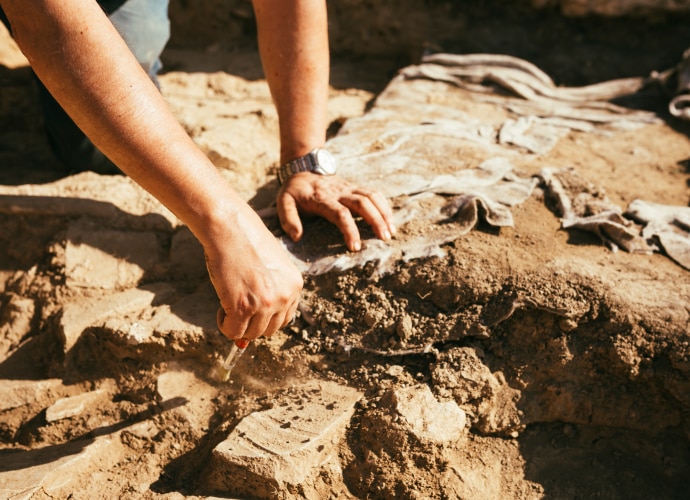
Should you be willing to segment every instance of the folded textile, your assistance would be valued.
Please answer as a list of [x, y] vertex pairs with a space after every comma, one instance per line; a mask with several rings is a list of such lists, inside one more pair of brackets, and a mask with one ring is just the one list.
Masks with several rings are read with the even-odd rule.
[[660, 83], [671, 96], [669, 104], [669, 110], [670, 114], [678, 118], [686, 120], [690, 120], [690, 48], [683, 52], [680, 62], [675, 66], [665, 71], [652, 73], [652, 79]]
[[669, 110], [671, 114], [682, 119], [690, 120], [690, 49], [685, 51], [681, 60], [675, 69], [677, 82], [676, 87], [676, 95], [671, 100], [669, 104]]
[[629, 204], [626, 215], [643, 224], [642, 235], [646, 238], [657, 241], [665, 253], [674, 261], [686, 269], [690, 270], [690, 207], [670, 206], [636, 199]]
[[[516, 57], [499, 54], [440, 54], [425, 56], [420, 64], [406, 68], [400, 73], [401, 77], [410, 79], [423, 78], [447, 82], [486, 96], [484, 100], [504, 105], [514, 112], [524, 116], [559, 117], [577, 121], [600, 123], [632, 122], [649, 123], [659, 121], [654, 113], [626, 108], [609, 102], [615, 98], [633, 94], [649, 83], [650, 79], [641, 77], [617, 79], [581, 87], [569, 87], [557, 86], [548, 75], [531, 63]], [[491, 97], [487, 94], [496, 94], [497, 86], [522, 100]]]
[[640, 234], [639, 228], [630, 220], [624, 217], [620, 208], [608, 199], [602, 189], [590, 184], [579, 177], [573, 168], [563, 168], [559, 169], [543, 168], [538, 176], [542, 182], [547, 205], [561, 218], [561, 225], [563, 229], [578, 229], [594, 233], [598, 236], [605, 245], [613, 251], [623, 248], [626, 252], [649, 254], [654, 250]]

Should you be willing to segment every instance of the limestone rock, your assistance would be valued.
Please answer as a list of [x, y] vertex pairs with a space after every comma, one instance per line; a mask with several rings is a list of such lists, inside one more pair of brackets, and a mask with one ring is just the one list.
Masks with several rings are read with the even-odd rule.
[[90, 227], [83, 227], [77, 223], [68, 226], [65, 253], [65, 276], [67, 285], [73, 287], [112, 289], [134, 286], [158, 263], [161, 250], [154, 232], [145, 232], [102, 229], [95, 230]]
[[337, 456], [337, 444], [343, 439], [345, 430], [354, 411], [354, 405], [363, 395], [357, 390], [330, 382], [320, 382], [317, 387], [307, 392], [301, 389], [295, 400], [280, 404], [267, 411], [252, 413], [241, 421], [226, 440], [215, 447], [208, 477], [208, 485], [215, 490], [261, 498], [269, 498], [273, 489], [282, 490], [289, 486], [296, 487], [320, 471], [322, 465]]
[[28, 404], [40, 398], [53, 396], [57, 395], [59, 390], [63, 387], [62, 381], [58, 379], [46, 379], [41, 381], [27, 380], [3, 380], [0, 386], [0, 411], [11, 410]]
[[84, 330], [89, 327], [101, 323], [110, 316], [120, 315], [144, 309], [151, 304], [157, 295], [168, 292], [171, 286], [164, 284], [138, 289], [130, 289], [120, 292], [88, 299], [81, 298], [74, 302], [67, 303], [63, 306], [62, 313], [59, 323], [59, 328], [65, 352], [69, 351], [76, 343]]
[[46, 410], [46, 421], [51, 422], [79, 415], [92, 408], [105, 398], [107, 392], [100, 388], [99, 390], [88, 392], [73, 396], [62, 398], [58, 400]]
[[[28, 500], [34, 498], [71, 498], [78, 493], [85, 480], [98, 481], [98, 471], [105, 471], [118, 462], [124, 454], [123, 446], [117, 438], [99, 438], [74, 441], [38, 449], [3, 454], [0, 464], [0, 498], [11, 498], [15, 500]], [[42, 494], [34, 496], [39, 490]]]

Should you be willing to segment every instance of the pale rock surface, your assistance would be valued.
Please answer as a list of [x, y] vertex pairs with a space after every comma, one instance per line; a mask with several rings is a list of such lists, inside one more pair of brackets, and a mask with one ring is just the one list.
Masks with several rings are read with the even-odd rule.
[[493, 373], [481, 360], [473, 348], [459, 348], [448, 356], [448, 361], [440, 361], [432, 370], [434, 385], [443, 397], [452, 396], [459, 405], [474, 416], [476, 420], [475, 426], [484, 433], [489, 434], [509, 435], [521, 427], [520, 416], [516, 403], [519, 398], [519, 392], [508, 385], [503, 374], [499, 372]]
[[61, 388], [63, 387], [62, 381], [58, 379], [47, 379], [39, 381], [27, 380], [3, 380], [0, 386], [0, 411], [5, 411], [29, 404], [40, 397], [53, 394], [57, 397]]
[[112, 290], [136, 286], [145, 275], [152, 270], [159, 261], [159, 256], [162, 251], [154, 233], [148, 232], [126, 231], [89, 227], [76, 223], [69, 226], [67, 230], [67, 239], [65, 251], [65, 275], [67, 286]]
[[461, 438], [466, 428], [466, 416], [464, 411], [460, 409], [455, 401], [437, 402], [428, 385], [418, 385], [411, 387], [394, 389], [392, 396], [395, 408], [407, 430], [421, 442], [430, 442], [434, 444], [450, 444]]
[[91, 480], [96, 480], [93, 472], [108, 469], [118, 462], [124, 455], [124, 448], [118, 438], [99, 438], [74, 441], [63, 444], [25, 451], [19, 451], [4, 454], [0, 466], [0, 497], [15, 500], [27, 500], [35, 498], [40, 490], [41, 494], [38, 498], [72, 498], [79, 493], [80, 485], [91, 476]]
[[170, 285], [164, 284], [150, 285], [145, 288], [132, 288], [108, 295], [89, 298], [82, 298], [78, 301], [66, 303], [63, 307], [59, 327], [65, 352], [67, 352], [74, 346], [85, 329], [103, 323], [108, 317], [140, 311], [150, 306], [158, 294], [170, 292]]
[[337, 445], [343, 438], [356, 404], [362, 395], [358, 390], [330, 382], [316, 382], [311, 386], [301, 387], [291, 402], [283, 402], [266, 411], [252, 413], [238, 424], [226, 440], [220, 443], [214, 450], [209, 472], [209, 487], [219, 491], [269, 498], [272, 488], [281, 490], [289, 486], [295, 487], [319, 472], [322, 465], [332, 461], [337, 455]]
[[[193, 424], [195, 428], [203, 427], [216, 409], [213, 400], [218, 395], [218, 390], [198, 377], [194, 372], [183, 365], [174, 362], [169, 364], [166, 371], [158, 376], [156, 387], [161, 401], [161, 406], [165, 409], [171, 409], [179, 406], [177, 413]], [[206, 409], [208, 413], [200, 411]]]
[[87, 213], [90, 218], [107, 220], [108, 226], [126, 228], [130, 230], [142, 230], [169, 231], [180, 224], [179, 220], [157, 200], [134, 182], [131, 178], [123, 176], [104, 176], [91, 172], [83, 172], [46, 184], [30, 184], [19, 186], [0, 186], [0, 213], [82, 217]]
[[207, 276], [207, 270], [202, 246], [187, 227], [182, 227], [172, 236], [169, 258], [170, 271], [172, 275], [181, 279], [195, 279], [202, 278]]
[[53, 422], [79, 415], [87, 411], [92, 410], [94, 406], [105, 399], [107, 395], [107, 391], [103, 389], [99, 389], [94, 391], [84, 393], [59, 399], [46, 410], [46, 422]]

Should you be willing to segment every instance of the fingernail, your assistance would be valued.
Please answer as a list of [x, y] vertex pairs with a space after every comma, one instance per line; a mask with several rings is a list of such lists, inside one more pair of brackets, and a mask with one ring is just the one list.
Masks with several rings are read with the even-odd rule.
[[385, 240], [389, 240], [391, 239], [391, 235], [389, 231], [388, 230], [384, 230], [383, 235], [383, 239]]
[[397, 229], [394, 224], [390, 224], [389, 226], [391, 234], [396, 234], [397, 230]]
[[361, 250], [361, 243], [360, 241], [356, 241], [353, 245], [353, 250], [357, 252]]

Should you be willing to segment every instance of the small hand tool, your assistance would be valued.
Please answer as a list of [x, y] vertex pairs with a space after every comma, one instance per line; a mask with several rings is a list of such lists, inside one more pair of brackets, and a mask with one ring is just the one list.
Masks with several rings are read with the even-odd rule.
[[218, 369], [218, 376], [221, 381], [226, 382], [229, 378], [231, 372], [240, 357], [245, 351], [250, 342], [250, 339], [238, 338], [240, 339], [235, 339], [228, 355], [222, 364]]

